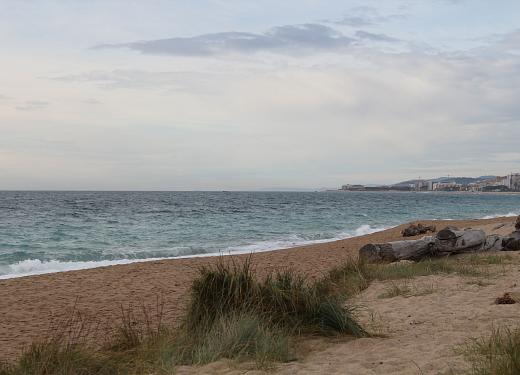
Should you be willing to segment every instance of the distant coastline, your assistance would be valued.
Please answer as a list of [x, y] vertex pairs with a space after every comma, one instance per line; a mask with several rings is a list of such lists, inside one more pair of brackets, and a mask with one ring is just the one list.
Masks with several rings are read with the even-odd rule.
[[445, 194], [468, 195], [520, 195], [520, 191], [429, 191], [425, 190], [421, 191], [410, 190], [388, 189], [384, 190], [382, 189], [376, 190], [372, 189], [362, 190], [349, 190], [334, 189], [324, 191], [326, 192], [349, 193], [368, 193], [381, 192], [404, 193], [439, 194]]
[[339, 190], [346, 191], [430, 191], [457, 192], [483, 192], [487, 193], [492, 192], [520, 192], [520, 173], [511, 173], [504, 176], [457, 177], [441, 177], [430, 179], [419, 179], [403, 181], [395, 184], [372, 185], [352, 184], [343, 184]]

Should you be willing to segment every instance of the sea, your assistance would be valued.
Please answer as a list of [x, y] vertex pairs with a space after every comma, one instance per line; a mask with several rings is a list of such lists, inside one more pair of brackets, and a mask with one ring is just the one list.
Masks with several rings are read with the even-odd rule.
[[41, 191], [0, 191], [0, 279], [167, 258], [190, 257], [265, 251], [336, 240], [367, 234], [419, 219], [465, 219], [520, 215], [520, 195], [484, 193], [401, 192], [131, 192]]

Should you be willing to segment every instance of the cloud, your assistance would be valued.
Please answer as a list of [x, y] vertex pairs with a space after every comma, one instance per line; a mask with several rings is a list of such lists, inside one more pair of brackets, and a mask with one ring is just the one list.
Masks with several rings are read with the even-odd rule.
[[105, 44], [94, 47], [95, 49], [116, 48], [127, 48], [150, 54], [163, 54], [181, 56], [206, 56], [230, 53], [248, 53], [266, 51], [288, 53], [292, 51], [338, 49], [350, 46], [355, 39], [346, 36], [334, 29], [325, 25], [308, 23], [300, 25], [290, 25], [275, 27], [264, 33], [232, 32], [225, 32], [206, 34], [190, 37], [178, 37], [165, 39], [142, 41], [119, 44]]
[[26, 101], [20, 105], [16, 107], [17, 110], [22, 111], [30, 111], [43, 109], [49, 105], [50, 103], [43, 101]]
[[402, 40], [395, 38], [391, 37], [385, 34], [379, 33], [373, 33], [361, 30], [358, 30], [355, 35], [358, 39], [363, 40], [368, 40], [376, 42], [383, 42], [392, 43], [399, 42]]
[[[53, 80], [78, 83], [92, 83], [104, 89], [133, 89], [160, 90], [170, 92], [185, 92], [212, 93], [218, 90], [220, 81], [215, 81], [227, 75], [221, 72], [215, 73], [194, 72], [188, 71], [164, 72], [156, 72], [144, 70], [130, 69], [117, 69], [110, 71], [94, 71], [83, 73], [60, 76], [50, 78]], [[90, 100], [87, 104], [99, 104], [99, 102]], [[234, 74], [235, 79], [238, 74]]]
[[12, 101], [13, 99], [14, 98], [4, 95], [0, 94], [0, 104], [6, 104]]
[[373, 19], [361, 16], [352, 16], [347, 15], [342, 18], [339, 20], [333, 22], [340, 25], [346, 25], [355, 27], [370, 26], [375, 24], [374, 20]]
[[520, 29], [518, 29], [508, 33], [500, 34], [491, 36], [487, 41], [491, 44], [483, 49], [488, 49], [488, 52], [493, 53], [499, 52], [520, 55]]
[[329, 20], [325, 22], [333, 23], [338, 25], [342, 25], [356, 27], [372, 26], [379, 25], [384, 23], [403, 19], [407, 17], [405, 14], [399, 14], [381, 15], [378, 10], [372, 7], [367, 6], [353, 7], [348, 13], [341, 18], [337, 20]]
[[81, 102], [85, 104], [96, 105], [101, 104], [103, 103], [99, 101], [99, 100], [91, 98], [88, 98], [81, 101]]

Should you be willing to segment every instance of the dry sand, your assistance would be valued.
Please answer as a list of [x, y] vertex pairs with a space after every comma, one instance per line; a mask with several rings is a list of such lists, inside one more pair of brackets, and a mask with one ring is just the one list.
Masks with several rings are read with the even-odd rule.
[[[420, 278], [414, 282], [420, 291], [422, 284], [436, 285], [432, 294], [407, 298], [399, 297], [384, 299], [378, 298], [386, 286], [375, 282], [358, 299], [366, 308], [363, 319], [367, 323], [382, 322], [388, 334], [388, 338], [367, 338], [332, 344], [318, 340], [314, 351], [298, 362], [280, 365], [278, 371], [285, 374], [302, 373], [399, 374], [438, 374], [441, 370], [460, 367], [463, 363], [460, 357], [454, 355], [452, 347], [469, 337], [486, 333], [496, 321], [520, 320], [520, 305], [493, 305], [493, 299], [505, 291], [520, 291], [515, 283], [520, 280], [520, 266], [512, 266], [504, 275], [490, 280], [491, 286], [466, 285], [467, 279], [454, 276], [432, 276]], [[18, 355], [25, 345], [48, 334], [51, 323], [65, 319], [75, 304], [76, 309], [99, 319], [109, 320], [119, 316], [121, 305], [155, 305], [158, 297], [162, 298], [165, 307], [164, 316], [167, 322], [177, 323], [186, 303], [189, 286], [200, 265], [214, 263], [217, 258], [191, 258], [140, 263], [20, 278], [0, 281], [0, 359], [8, 359]], [[381, 232], [344, 240], [289, 249], [254, 254], [253, 261], [258, 273], [265, 274], [279, 267], [291, 267], [314, 277], [319, 276], [345, 259], [356, 254], [361, 245], [371, 242], [385, 242], [399, 239], [403, 225]], [[481, 228], [490, 233], [506, 234], [513, 230], [513, 218], [497, 218], [486, 220], [451, 221], [420, 221], [428, 225]], [[232, 371], [243, 373], [241, 369], [231, 370], [227, 362], [222, 361], [200, 368], [183, 368], [180, 372], [225, 373]], [[506, 224], [498, 229], [499, 224]]]

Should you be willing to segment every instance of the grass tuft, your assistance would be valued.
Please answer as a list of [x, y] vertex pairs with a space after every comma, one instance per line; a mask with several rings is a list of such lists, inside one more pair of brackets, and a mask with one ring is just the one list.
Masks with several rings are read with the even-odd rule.
[[293, 359], [289, 336], [282, 330], [269, 326], [257, 317], [248, 313], [238, 313], [219, 317], [210, 330], [195, 337], [187, 336], [177, 342], [177, 352], [179, 364], [193, 364], [200, 365], [212, 362], [221, 358], [226, 358], [240, 361], [253, 360], [259, 368], [270, 367], [273, 362], [286, 362]]
[[503, 329], [495, 329], [488, 338], [474, 340], [464, 351], [467, 359], [469, 360], [472, 366], [471, 373], [474, 375], [515, 375], [520, 374], [520, 329], [518, 328], [513, 330], [505, 328]]
[[[325, 278], [324, 284], [333, 289], [348, 296], [352, 296], [360, 292], [368, 287], [372, 281], [380, 281], [410, 279], [421, 276], [444, 274], [455, 274], [476, 277], [484, 275], [483, 271], [468, 263], [455, 259], [426, 259], [418, 262], [394, 263], [389, 264], [383, 263], [370, 264], [360, 259], [355, 259], [349, 258], [342, 265], [335, 268], [329, 272]], [[407, 294], [405, 288], [393, 283], [390, 289], [394, 289], [393, 294], [398, 295]]]
[[412, 291], [410, 288], [407, 284], [403, 284], [391, 283], [390, 286], [385, 289], [385, 292], [378, 296], [378, 298], [391, 298], [395, 297], [400, 296], [406, 297], [411, 296]]
[[190, 334], [209, 330], [217, 319], [230, 314], [247, 313], [257, 317], [269, 324], [293, 333], [317, 333], [321, 334], [336, 333], [350, 334], [363, 337], [366, 333], [353, 317], [353, 309], [345, 307], [345, 299], [334, 293], [332, 288], [324, 281], [308, 283], [304, 276], [289, 270], [281, 271], [271, 275], [261, 281], [255, 277], [249, 261], [239, 264], [233, 263], [227, 264], [221, 259], [215, 268], [201, 268], [200, 276], [195, 282], [193, 287], [185, 325]]

